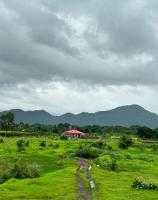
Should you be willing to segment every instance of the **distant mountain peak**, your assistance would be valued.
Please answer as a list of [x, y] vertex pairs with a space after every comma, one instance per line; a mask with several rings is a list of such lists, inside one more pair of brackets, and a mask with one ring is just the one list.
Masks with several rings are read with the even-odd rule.
[[134, 108], [141, 109], [145, 109], [143, 107], [137, 104], [131, 104], [133, 105], [128, 105], [129, 107]]
[[54, 116], [44, 110], [26, 111], [25, 111], [18, 109], [14, 109], [6, 111], [0, 113], [0, 115], [5, 114], [8, 112], [12, 112], [15, 116], [15, 120], [17, 123], [22, 122], [30, 123], [31, 124], [35, 123], [46, 124], [53, 124], [68, 123], [72, 125], [81, 125], [79, 126], [88, 125], [100, 125], [104, 126], [105, 125], [114, 126], [118, 125], [123, 126], [129, 126], [133, 125], [148, 126], [152, 128], [154, 128], [158, 127], [158, 115], [151, 112], [136, 104], [131, 104], [133, 105], [127, 105], [118, 107], [114, 109], [106, 111], [101, 111], [93, 113], [91, 113], [83, 112], [78, 114], [66, 113], [64, 115], [58, 116]]
[[74, 116], [74, 114], [72, 113], [66, 113], [61, 116], [68, 116], [66, 117], [70, 116]]
[[116, 108], [112, 109], [113, 110], [145, 110], [143, 107], [137, 104], [131, 104], [133, 105], [128, 105], [120, 106]]

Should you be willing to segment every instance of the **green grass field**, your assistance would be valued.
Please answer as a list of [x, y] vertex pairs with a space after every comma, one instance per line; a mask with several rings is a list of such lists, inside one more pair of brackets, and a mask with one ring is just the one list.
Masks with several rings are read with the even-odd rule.
[[[24, 139], [29, 141], [29, 146], [22, 152], [18, 152], [16, 142], [20, 138], [4, 138], [4, 143], [0, 143], [0, 176], [14, 165], [15, 159], [22, 158], [30, 165], [36, 166], [40, 172], [41, 176], [37, 178], [27, 179], [18, 179], [12, 178], [0, 185], [0, 199], [4, 200], [11, 199], [41, 199], [64, 200], [73, 200], [77, 199], [78, 192], [76, 180], [76, 170], [78, 167], [78, 163], [75, 157], [76, 150], [80, 144], [89, 144], [93, 141], [79, 140], [68, 140], [64, 141], [60, 140], [54, 140], [48, 137], [25, 137]], [[139, 190], [131, 188], [131, 186], [135, 178], [140, 178], [148, 182], [153, 182], [158, 185], [158, 151], [153, 149], [153, 143], [142, 143], [136, 140], [135, 141], [134, 146], [127, 149], [120, 149], [117, 144], [119, 140], [115, 139], [104, 142], [112, 147], [112, 150], [105, 147], [99, 149], [100, 155], [98, 158], [89, 160], [92, 166], [92, 173], [96, 187], [93, 191], [93, 200], [158, 200], [158, 190]], [[116, 171], [112, 171], [107, 168], [107, 164], [113, 160], [116, 160], [118, 169]], [[46, 140], [46, 147], [42, 149], [39, 145], [41, 140]], [[84, 180], [86, 185], [88, 188], [88, 181]], [[86, 178], [83, 171], [82, 175], [85, 180]]]

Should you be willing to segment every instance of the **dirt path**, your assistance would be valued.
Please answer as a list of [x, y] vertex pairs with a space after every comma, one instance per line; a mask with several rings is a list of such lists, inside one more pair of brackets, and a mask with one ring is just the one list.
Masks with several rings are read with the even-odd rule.
[[77, 200], [92, 200], [93, 198], [93, 188], [90, 187], [88, 188], [86, 187], [84, 182], [83, 178], [82, 178], [80, 173], [81, 171], [82, 170], [86, 172], [86, 176], [87, 180], [89, 183], [90, 185], [90, 182], [92, 187], [94, 186], [95, 187], [93, 184], [94, 184], [93, 178], [91, 172], [91, 168], [90, 170], [91, 166], [88, 163], [88, 161], [86, 159], [78, 158], [77, 159], [79, 163], [79, 166], [76, 172], [76, 180], [77, 184], [78, 192]]

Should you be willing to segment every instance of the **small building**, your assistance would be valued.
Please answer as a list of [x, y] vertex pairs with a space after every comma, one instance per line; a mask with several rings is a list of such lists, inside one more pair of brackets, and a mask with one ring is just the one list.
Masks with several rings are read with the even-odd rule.
[[73, 129], [74, 130], [69, 130], [64, 132], [64, 136], [65, 135], [70, 139], [83, 138], [85, 135], [86, 134], [77, 130]]

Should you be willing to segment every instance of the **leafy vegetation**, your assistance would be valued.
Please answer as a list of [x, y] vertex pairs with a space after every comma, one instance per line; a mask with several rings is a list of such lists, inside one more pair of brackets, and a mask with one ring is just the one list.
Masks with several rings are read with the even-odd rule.
[[47, 141], [44, 140], [40, 141], [40, 145], [39, 143], [40, 147], [45, 148], [46, 146], [46, 142]]
[[22, 159], [18, 160], [17, 160], [12, 171], [12, 175], [13, 177], [18, 179], [31, 178], [35, 178], [40, 176], [39, 172], [36, 166], [29, 165]]
[[140, 138], [151, 139], [151, 138], [158, 139], [158, 130], [157, 129], [155, 130], [152, 129], [147, 127], [140, 127], [137, 132], [137, 134]]
[[[34, 199], [75, 200], [77, 197], [76, 171], [78, 167], [77, 159], [83, 159], [89, 162], [92, 167], [92, 174], [96, 187], [93, 191], [93, 200], [130, 200], [134, 198], [136, 200], [157, 200], [158, 192], [157, 188], [158, 182], [157, 178], [158, 164], [158, 143], [156, 135], [157, 129], [154, 130], [136, 126], [130, 127], [106, 127], [92, 126], [78, 127], [76, 126], [72, 127], [87, 133], [91, 137], [87, 140], [65, 140], [61, 138], [63, 131], [69, 128], [69, 124], [61, 124], [57, 126], [47, 125], [48, 126], [35, 124], [31, 125], [22, 123], [18, 124], [13, 123], [10, 128], [2, 129], [2, 120], [0, 123], [1, 130], [0, 145], [0, 195], [1, 200], [10, 199]], [[3, 137], [7, 129], [7, 137]], [[86, 182], [86, 187], [89, 187], [89, 182]], [[83, 178], [87, 179], [84, 173]]]
[[101, 140], [99, 141], [93, 142], [91, 145], [92, 147], [101, 148], [105, 147], [107, 145], [102, 141]]
[[23, 139], [21, 139], [17, 141], [18, 152], [24, 151], [26, 147], [30, 146], [29, 145], [29, 141], [28, 140], [26, 141]]
[[133, 126], [129, 127], [115, 126], [105, 126], [93, 125], [81, 126], [73, 125], [66, 123], [55, 125], [32, 124], [30, 124], [21, 122], [17, 125], [14, 121], [14, 116], [15, 115], [10, 112], [4, 115], [0, 116], [0, 135], [3, 136], [11, 137], [22, 136], [32, 136], [53, 135], [53, 136], [58, 138], [60, 135], [60, 139], [67, 140], [68, 138], [63, 135], [63, 131], [70, 129], [77, 129], [82, 132], [87, 133], [87, 137], [92, 139], [97, 138], [99, 139], [100, 135], [103, 139], [109, 139], [112, 135], [119, 136], [124, 136], [122, 135], [128, 136], [132, 136], [134, 135], [139, 137], [143, 139], [158, 139], [158, 128], [154, 129], [148, 128], [149, 127]]
[[68, 137], [65, 135], [61, 135], [60, 138], [62, 140], [68, 140]]
[[88, 145], [80, 145], [78, 149], [76, 151], [76, 156], [77, 156], [89, 159], [91, 158], [91, 159], [95, 158], [99, 156], [99, 151], [96, 149]]
[[0, 184], [4, 183], [5, 182], [11, 178], [23, 179], [28, 178], [35, 178], [40, 176], [40, 174], [37, 168], [37, 167], [30, 165], [26, 164], [28, 163], [22, 159], [18, 159], [15, 163], [12, 169], [6, 173], [6, 172], [1, 175], [0, 180]]
[[7, 136], [7, 132], [8, 130], [12, 130], [12, 129], [14, 125], [14, 114], [10, 112], [6, 113], [6, 114], [1, 116], [0, 119], [1, 128], [4, 130], [5, 130], [5, 136]]
[[153, 183], [143, 183], [143, 181], [136, 179], [135, 179], [132, 185], [132, 188], [141, 189], [154, 190], [158, 190], [158, 185], [157, 185]]
[[127, 149], [129, 147], [133, 145], [133, 143], [132, 138], [126, 136], [122, 136], [120, 139], [119, 143], [119, 147], [123, 149]]
[[4, 139], [2, 138], [0, 138], [0, 143], [4, 143]]
[[[0, 144], [0, 184], [0, 193], [1, 199], [14, 199], [37, 199], [74, 200], [77, 196], [76, 171], [78, 167], [75, 156], [80, 156], [88, 159], [92, 166], [92, 173], [97, 189], [94, 189], [93, 194], [93, 200], [100, 200], [104, 199], [111, 200], [130, 200], [134, 198], [137, 200], [145, 200], [143, 199], [157, 200], [157, 190], [151, 189], [138, 189], [131, 187], [137, 177], [143, 177], [142, 182], [148, 185], [150, 183], [157, 185], [158, 158], [157, 151], [153, 151], [153, 145], [157, 145], [154, 143], [144, 143], [139, 140], [134, 140], [134, 144], [130, 148], [126, 149], [118, 148], [119, 139], [110, 139], [105, 141], [100, 139], [99, 141], [89, 140], [55, 140], [48, 136], [46, 137], [41, 136], [39, 137], [27, 137], [23, 138], [24, 142], [29, 141], [29, 145], [24, 151], [20, 152], [17, 151], [17, 142], [22, 139], [18, 137], [8, 138], [2, 138], [5, 142]], [[47, 145], [43, 149], [39, 148], [40, 141], [45, 141]], [[8, 145], [11, 148], [9, 153], [7, 149]], [[104, 145], [98, 146], [98, 141], [100, 145], [102, 142]], [[37, 193], [33, 192], [36, 190], [40, 191]], [[151, 177], [146, 181], [146, 177]], [[109, 145], [112, 148], [108, 148]]]
[[107, 163], [107, 169], [111, 170], [112, 171], [118, 171], [118, 167], [117, 162], [116, 160], [111, 160], [111, 161]]

